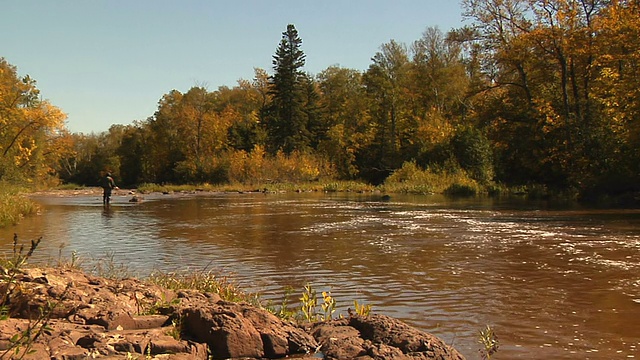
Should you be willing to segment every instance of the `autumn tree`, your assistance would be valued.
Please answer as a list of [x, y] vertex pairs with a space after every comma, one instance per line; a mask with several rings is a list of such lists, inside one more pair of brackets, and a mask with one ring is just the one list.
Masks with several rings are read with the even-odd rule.
[[[94, 134], [87, 135], [80, 133], [75, 133], [70, 135], [71, 149], [65, 156], [61, 157], [59, 167], [59, 176], [61, 180], [67, 183], [88, 184], [92, 184], [96, 176], [97, 169], [94, 165], [93, 159], [98, 147], [98, 136]], [[93, 168], [88, 169], [89, 165]]]
[[60, 158], [65, 151], [69, 142], [63, 141], [68, 138], [64, 122], [66, 118], [65, 114], [46, 100], [42, 100], [35, 81], [27, 75], [23, 77], [18, 76], [16, 67], [8, 63], [4, 58], [0, 58], [0, 180], [15, 181], [41, 182], [48, 177], [56, 176], [55, 172]]
[[266, 136], [263, 126], [265, 111], [270, 99], [268, 91], [268, 76], [263, 69], [255, 68], [255, 78], [251, 81], [242, 79], [238, 81], [238, 85], [233, 88], [222, 87], [218, 89], [218, 102], [221, 106], [234, 110], [237, 114], [236, 120], [231, 122], [229, 127], [227, 136], [228, 140], [228, 146], [232, 149], [241, 150], [249, 152], [257, 145], [265, 146]]
[[423, 33], [422, 37], [412, 44], [412, 78], [411, 85], [414, 96], [414, 111], [417, 116], [423, 116], [432, 111], [439, 113], [446, 117], [455, 118], [462, 118], [465, 105], [465, 99], [468, 89], [468, 79], [462, 59], [462, 52], [461, 45], [457, 42], [449, 40], [446, 35], [437, 28], [429, 27]]
[[463, 4], [467, 17], [475, 20], [471, 28], [457, 29], [451, 36], [464, 42], [467, 47], [467, 72], [472, 75], [472, 84], [470, 96], [473, 104], [469, 113], [470, 118], [480, 126], [486, 127], [493, 141], [498, 161], [497, 172], [501, 180], [510, 183], [545, 182], [544, 175], [553, 173], [542, 171], [539, 160], [547, 145], [540, 143], [535, 115], [532, 78], [537, 79], [545, 76], [535, 74], [531, 63], [535, 57], [532, 47], [526, 45], [524, 38], [531, 29], [531, 23], [526, 17], [526, 0], [491, 0], [487, 1], [465, 0]]
[[135, 121], [132, 125], [125, 126], [121, 134], [122, 138], [116, 152], [120, 159], [119, 177], [121, 185], [134, 185], [146, 182], [153, 182], [154, 180], [149, 175], [150, 162], [148, 150], [149, 146], [149, 133], [144, 122]]
[[640, 1], [611, 1], [606, 8], [600, 10], [592, 22], [593, 33], [591, 38], [594, 56], [591, 60], [592, 86], [589, 93], [593, 99], [590, 105], [600, 115], [593, 119], [590, 136], [595, 139], [600, 139], [595, 146], [589, 148], [592, 156], [603, 160], [591, 163], [593, 178], [590, 190], [597, 192], [613, 192], [638, 190], [640, 182], [640, 153], [637, 146], [640, 142], [640, 90], [638, 86], [640, 80]]
[[228, 147], [227, 138], [230, 125], [241, 116], [232, 108], [220, 104], [219, 97], [220, 92], [210, 92], [202, 87], [193, 87], [183, 95], [180, 91], [174, 90], [162, 98], [155, 116], [148, 121], [150, 135], [151, 157], [156, 181], [185, 182], [221, 181], [215, 174], [218, 170], [212, 168], [211, 158]]
[[[488, 80], [486, 90], [480, 94], [482, 105], [477, 114], [488, 123], [499, 152], [500, 174], [502, 179], [514, 183], [539, 182], [555, 187], [585, 190], [602, 181], [603, 175], [615, 173], [624, 165], [615, 161], [626, 146], [625, 123], [616, 123], [607, 112], [607, 103], [626, 101], [619, 97], [614, 100], [600, 91], [604, 89], [601, 82], [610, 80], [612, 51], [619, 46], [609, 46], [620, 32], [634, 35], [634, 21], [629, 17], [623, 27], [606, 27], [624, 19], [624, 13], [632, 14], [637, 6], [634, 2], [622, 2], [553, 0], [549, 1], [502, 0], [476, 1], [468, 0], [463, 2], [467, 10], [467, 15], [475, 19], [475, 29], [486, 54], [482, 60], [484, 72]], [[628, 39], [627, 54], [637, 52], [637, 44], [631, 35]], [[612, 16], [618, 20], [609, 21]], [[601, 67], [604, 62], [609, 66]]]
[[433, 165], [440, 165], [449, 160], [452, 156], [460, 158], [461, 154], [457, 153], [458, 146], [451, 147], [450, 143], [453, 138], [457, 128], [464, 129], [473, 124], [468, 124], [467, 112], [473, 107], [467, 96], [470, 90], [470, 83], [466, 67], [462, 59], [462, 46], [460, 42], [453, 40], [436, 28], [430, 27], [424, 31], [422, 37], [413, 43], [412, 48], [411, 80], [409, 85], [410, 115], [415, 119], [416, 129], [412, 140], [417, 149], [417, 164], [426, 167]]
[[363, 79], [370, 102], [369, 104], [372, 120], [375, 125], [375, 138], [371, 145], [359, 157], [359, 165], [363, 171], [367, 169], [367, 178], [375, 183], [383, 180], [394, 170], [400, 167], [410, 154], [402, 150], [411, 145], [409, 140], [412, 131], [415, 127], [408, 113], [407, 89], [410, 72], [410, 64], [408, 51], [405, 45], [392, 41], [381, 46], [381, 51], [377, 52], [372, 59], [373, 63], [369, 67], [365, 74]]
[[179, 107], [179, 116], [173, 120], [184, 146], [185, 159], [178, 164], [177, 172], [181, 173], [188, 179], [199, 181], [205, 181], [207, 169], [206, 163], [216, 150], [220, 150], [224, 146], [223, 141], [226, 136], [227, 126], [221, 123], [214, 108], [215, 96], [202, 87], [192, 87], [183, 97]]
[[181, 106], [180, 106], [184, 94], [177, 90], [172, 90], [161, 98], [158, 104], [158, 108], [153, 116], [147, 120], [150, 142], [147, 151], [150, 157], [150, 176], [154, 182], [160, 183], [167, 182], [179, 182], [179, 178], [176, 171], [178, 164], [186, 159], [186, 147], [181, 133], [176, 123], [180, 118]]
[[368, 102], [365, 88], [362, 78], [362, 73], [353, 69], [342, 68], [337, 66], [331, 66], [317, 75], [319, 88], [322, 116], [326, 120], [327, 131], [325, 139], [320, 141], [318, 147], [319, 151], [327, 156], [333, 163], [340, 177], [346, 179], [352, 179], [359, 175], [359, 169], [356, 162], [356, 154], [371, 143], [373, 136], [372, 125], [370, 121]]

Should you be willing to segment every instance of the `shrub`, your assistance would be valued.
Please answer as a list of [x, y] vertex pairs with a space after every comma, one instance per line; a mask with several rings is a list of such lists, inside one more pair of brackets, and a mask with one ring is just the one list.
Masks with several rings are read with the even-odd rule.
[[286, 183], [295, 183], [308, 182], [317, 180], [321, 177], [331, 177], [334, 173], [330, 164], [319, 156], [302, 152], [295, 151], [288, 155], [281, 151], [274, 156], [269, 156], [262, 146], [257, 146], [250, 152], [246, 152], [242, 150], [233, 151], [220, 155], [220, 159], [214, 161], [221, 161], [222, 157], [226, 159], [228, 163], [227, 178], [230, 183], [239, 183], [253, 185], [262, 184], [271, 182]]
[[460, 196], [464, 197], [471, 196], [475, 196], [477, 192], [476, 188], [470, 185], [456, 183], [451, 185], [444, 190], [444, 194], [451, 196]]
[[432, 168], [425, 170], [420, 169], [414, 162], [405, 162], [402, 167], [391, 174], [384, 184], [384, 190], [387, 192], [395, 192], [419, 194], [442, 193], [453, 195], [451, 194], [470, 193], [472, 189], [474, 194], [481, 192], [480, 187], [475, 180], [469, 177], [465, 171], [450, 164], [445, 168], [440, 169]]

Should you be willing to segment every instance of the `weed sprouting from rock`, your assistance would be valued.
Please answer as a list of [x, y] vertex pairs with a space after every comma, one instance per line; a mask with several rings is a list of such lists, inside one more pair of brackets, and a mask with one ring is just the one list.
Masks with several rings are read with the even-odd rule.
[[308, 322], [315, 322], [317, 319], [316, 306], [317, 308], [317, 295], [316, 290], [311, 287], [310, 283], [304, 286], [304, 290], [300, 299], [301, 305], [301, 309], [303, 316], [304, 320]]
[[279, 306], [276, 308], [270, 300], [264, 307], [266, 310], [275, 315], [279, 318], [285, 320], [295, 320], [297, 313], [297, 309], [292, 308], [290, 302], [290, 298], [294, 291], [293, 287], [287, 286], [284, 290], [284, 294], [281, 301]]
[[109, 279], [119, 280], [127, 278], [131, 276], [129, 269], [125, 264], [118, 263], [116, 262], [114, 253], [108, 252], [103, 259], [99, 259], [95, 264], [93, 268], [90, 272], [97, 275], [97, 276], [102, 277]]
[[322, 319], [324, 321], [331, 320], [333, 314], [336, 310], [336, 302], [335, 298], [332, 297], [330, 292], [322, 292], [323, 300], [323, 304], [321, 304], [321, 307], [324, 313]]
[[156, 271], [147, 278], [148, 282], [164, 288], [173, 290], [190, 289], [218, 294], [223, 300], [235, 302], [246, 302], [252, 304], [258, 304], [260, 300], [258, 294], [247, 293], [241, 290], [239, 286], [228, 276], [217, 275], [211, 271], [195, 271], [181, 273]]
[[[311, 284], [306, 284], [300, 298], [300, 306], [297, 313], [288, 309], [288, 297], [290, 290], [285, 295], [282, 306], [277, 310], [270, 306], [267, 307], [267, 310], [279, 317], [287, 320], [294, 319], [307, 322], [326, 321], [332, 320], [337, 309], [337, 300], [332, 296], [330, 291], [322, 291], [322, 302], [320, 305], [320, 313], [318, 309], [318, 299], [317, 292]], [[366, 317], [370, 315], [372, 305], [361, 304], [354, 300], [355, 312], [350, 308], [348, 310], [348, 316], [359, 316]], [[342, 313], [337, 317], [342, 318]]]
[[361, 304], [356, 300], [354, 300], [354, 304], [355, 310], [356, 315], [365, 317], [369, 315], [371, 311], [372, 307], [372, 305], [368, 304]]
[[498, 351], [499, 345], [498, 339], [493, 329], [488, 325], [487, 325], [485, 329], [479, 331], [479, 338], [478, 342], [484, 347], [479, 350], [482, 360], [490, 360], [492, 355]]

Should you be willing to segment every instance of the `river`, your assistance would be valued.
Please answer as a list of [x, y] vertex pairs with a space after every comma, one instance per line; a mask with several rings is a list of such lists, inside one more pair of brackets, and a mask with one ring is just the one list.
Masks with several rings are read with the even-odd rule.
[[129, 203], [130, 195], [115, 196], [112, 207], [104, 208], [96, 195], [68, 197], [34, 196], [44, 209], [40, 215], [24, 219], [18, 226], [0, 229], [0, 247], [9, 255], [14, 232], [23, 241], [43, 237], [32, 262], [51, 264], [74, 257], [88, 269], [105, 259], [123, 266], [131, 275], [144, 276], [155, 270], [215, 270], [230, 277], [248, 291], [259, 291], [264, 299], [280, 303], [288, 286], [296, 290], [290, 299], [295, 302], [308, 282], [319, 292], [331, 291], [343, 316], [354, 301], [374, 306], [372, 311], [389, 315], [434, 334], [461, 351], [469, 359], [479, 359], [478, 332], [488, 324], [495, 330], [501, 345], [494, 359], [627, 359], [640, 357], [640, 210], [587, 208], [569, 204], [553, 204], [512, 199], [449, 199], [439, 196], [394, 195], [388, 200], [377, 195], [304, 193], [270, 194], [255, 193], [237, 194], [204, 193], [181, 195], [148, 194], [141, 203]]

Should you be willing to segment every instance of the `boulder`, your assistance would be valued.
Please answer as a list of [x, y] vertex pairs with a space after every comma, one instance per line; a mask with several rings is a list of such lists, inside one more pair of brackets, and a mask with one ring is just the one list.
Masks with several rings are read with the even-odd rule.
[[198, 341], [207, 343], [211, 350], [214, 359], [238, 358], [281, 358], [289, 355], [310, 353], [316, 350], [317, 343], [313, 337], [294, 325], [283, 321], [265, 310], [245, 304], [220, 301], [214, 304], [207, 302], [196, 305], [192, 299], [182, 309], [179, 316], [182, 320], [183, 331]]
[[185, 309], [182, 314], [184, 331], [191, 336], [197, 341], [206, 343], [211, 350], [212, 356], [216, 359], [239, 358], [262, 358], [264, 355], [263, 345], [260, 335], [250, 322], [239, 314], [228, 311], [221, 307], [204, 309], [192, 308]]
[[321, 350], [326, 359], [343, 359], [347, 358], [376, 359], [427, 359], [450, 360], [463, 360], [464, 358], [458, 351], [447, 345], [440, 339], [432, 335], [414, 328], [399, 320], [383, 315], [374, 314], [369, 316], [352, 316], [347, 319], [341, 319], [315, 324], [312, 331], [314, 336], [321, 345]]

